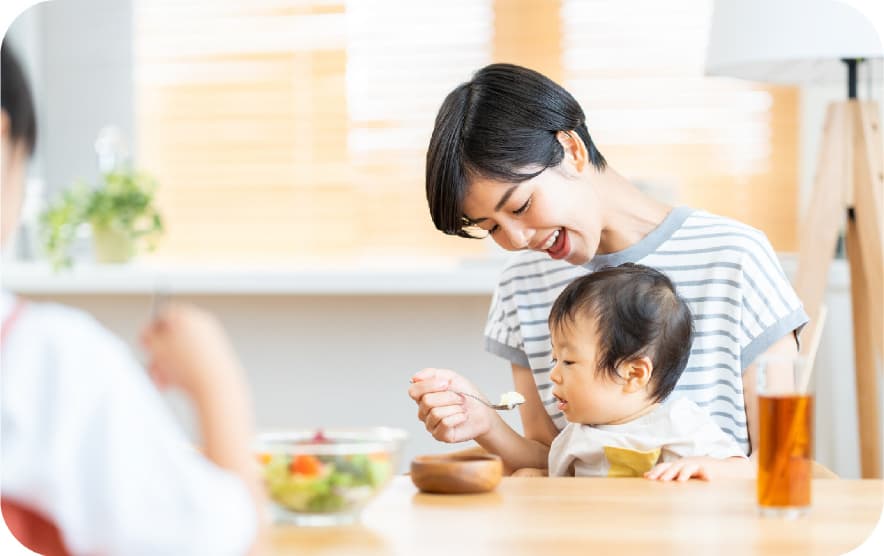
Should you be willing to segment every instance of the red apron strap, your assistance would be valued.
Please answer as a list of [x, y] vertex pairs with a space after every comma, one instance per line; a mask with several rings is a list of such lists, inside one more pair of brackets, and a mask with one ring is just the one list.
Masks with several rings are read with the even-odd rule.
[[[39, 554], [50, 556], [68, 556], [68, 552], [65, 548], [60, 534], [56, 526], [51, 522], [41, 515], [13, 500], [0, 496], [0, 511], [8, 529], [25, 547]], [[4, 343], [26, 306], [25, 301], [17, 300], [13, 310], [2, 323], [0, 330], [0, 344]]]
[[9, 315], [7, 317], [2, 323], [2, 327], [0, 327], [0, 345], [4, 342], [13, 327], [25, 308], [27, 304], [26, 302], [19, 299], [17, 299], [13, 308]]

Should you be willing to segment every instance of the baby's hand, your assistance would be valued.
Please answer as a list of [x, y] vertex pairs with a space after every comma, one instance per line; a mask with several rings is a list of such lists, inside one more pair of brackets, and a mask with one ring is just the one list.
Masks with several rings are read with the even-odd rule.
[[691, 478], [697, 478], [705, 480], [710, 480], [710, 466], [714, 466], [716, 460], [706, 457], [687, 457], [675, 461], [660, 463], [643, 475], [648, 479], [653, 480], [668, 481], [677, 480], [681, 482], [687, 481]]
[[708, 457], [687, 457], [672, 462], [660, 463], [644, 475], [647, 479], [654, 480], [669, 481], [676, 480], [683, 482], [691, 478], [697, 478], [708, 481], [714, 478], [730, 477], [741, 478], [754, 478], [754, 466], [747, 457], [732, 457], [725, 459], [720, 459]]
[[164, 308], [153, 322], [149, 323], [142, 332], [141, 341], [148, 354], [148, 368], [153, 379], [159, 387], [178, 387], [192, 396], [197, 396], [217, 380], [227, 375], [240, 373], [238, 360], [221, 325], [213, 315], [190, 305], [172, 304]]

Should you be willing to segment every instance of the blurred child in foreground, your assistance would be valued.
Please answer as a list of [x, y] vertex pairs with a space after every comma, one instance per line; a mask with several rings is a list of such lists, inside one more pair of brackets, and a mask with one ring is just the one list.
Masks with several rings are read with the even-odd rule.
[[[2, 456], [0, 487], [4, 520], [14, 535], [29, 548], [43, 554], [207, 555], [246, 554], [256, 548], [262, 525], [262, 493], [251, 453], [252, 421], [248, 392], [239, 363], [222, 328], [212, 316], [191, 306], [167, 306], [145, 330], [141, 338], [149, 359], [149, 371], [157, 385], [179, 388], [192, 400], [200, 423], [202, 454], [193, 448], [165, 405], [160, 393], [125, 345], [84, 312], [56, 304], [28, 302], [4, 290], [0, 294], [2, 321], [0, 384], [0, 413]], [[4, 40], [2, 48], [2, 241], [5, 248], [17, 225], [28, 160], [36, 144], [36, 120], [30, 90], [18, 62]]]

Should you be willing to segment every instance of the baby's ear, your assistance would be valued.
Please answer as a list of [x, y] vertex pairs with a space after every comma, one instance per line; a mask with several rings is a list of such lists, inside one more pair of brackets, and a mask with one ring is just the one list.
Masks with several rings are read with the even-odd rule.
[[649, 357], [645, 356], [629, 360], [621, 364], [620, 373], [624, 380], [624, 393], [634, 393], [643, 390], [649, 382], [653, 371], [653, 364]]

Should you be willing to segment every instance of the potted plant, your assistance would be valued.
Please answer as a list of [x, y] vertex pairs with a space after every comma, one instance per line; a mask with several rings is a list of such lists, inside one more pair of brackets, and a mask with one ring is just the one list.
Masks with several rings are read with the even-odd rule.
[[155, 206], [156, 181], [147, 174], [126, 168], [119, 168], [102, 175], [101, 181], [96, 188], [80, 181], [62, 193], [56, 201], [50, 204], [39, 220], [44, 251], [55, 269], [70, 266], [72, 262], [70, 251], [79, 227], [86, 223], [91, 227], [96, 262], [117, 263], [129, 261], [142, 246], [153, 250], [156, 240], [163, 230], [163, 221]]

